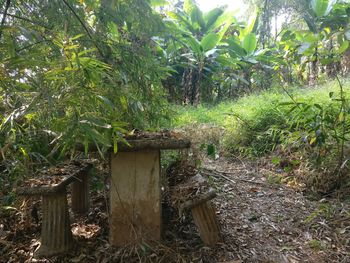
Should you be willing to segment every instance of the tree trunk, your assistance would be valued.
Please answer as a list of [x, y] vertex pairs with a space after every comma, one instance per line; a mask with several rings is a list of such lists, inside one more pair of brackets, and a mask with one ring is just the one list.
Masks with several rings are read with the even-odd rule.
[[[325, 69], [326, 74], [328, 78], [335, 78], [338, 72], [339, 66], [339, 62], [337, 61], [331, 61], [330, 63], [326, 64]], [[328, 47], [327, 45], [329, 55], [332, 60], [334, 59], [334, 56], [332, 55], [333, 47], [333, 43], [332, 38], [328, 43]]]
[[243, 77], [247, 82], [248, 83], [244, 83], [243, 82], [244, 92], [247, 92], [247, 90], [250, 94], [252, 86], [251, 79], [251, 74], [250, 69], [245, 69], [243, 72]]
[[309, 85], [311, 86], [316, 85], [318, 77], [318, 51], [316, 47], [315, 50], [314, 56], [311, 62], [310, 67], [312, 68], [310, 68]]
[[196, 76], [195, 80], [192, 91], [193, 89], [192, 98], [193, 98], [192, 105], [197, 106], [199, 105], [200, 101], [200, 97], [201, 81], [202, 69], [201, 67], [197, 70], [199, 71], [194, 71], [196, 72]]
[[263, 49], [268, 46], [269, 46], [269, 41], [271, 37], [271, 31], [272, 33], [271, 27], [272, 13], [269, 7], [268, 0], [265, 0], [264, 2], [263, 11], [261, 16], [259, 19], [261, 18], [262, 22], [260, 27], [259, 30], [259, 43], [261, 43]]
[[223, 90], [222, 92], [223, 86], [222, 88], [223, 84], [219, 83], [218, 86], [217, 99], [217, 103], [221, 102], [224, 96], [223, 95]]
[[66, 192], [65, 190], [58, 193], [47, 195], [42, 195], [42, 219], [41, 242], [40, 248], [35, 252], [35, 257], [47, 257], [67, 252], [71, 249], [73, 245], [73, 241], [69, 217], [69, 213], [68, 209]]
[[192, 71], [194, 70], [190, 69], [186, 69], [183, 73], [182, 80], [183, 98], [183, 104], [186, 105], [190, 104], [190, 93], [192, 85]]
[[341, 67], [342, 75], [345, 76], [349, 75], [350, 71], [350, 48], [348, 48], [344, 53], [341, 60]]

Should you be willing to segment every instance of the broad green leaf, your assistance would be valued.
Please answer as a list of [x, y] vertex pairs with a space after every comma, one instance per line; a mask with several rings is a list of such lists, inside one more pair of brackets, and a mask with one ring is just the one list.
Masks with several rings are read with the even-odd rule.
[[257, 43], [256, 39], [256, 35], [253, 33], [248, 33], [244, 38], [242, 42], [242, 47], [244, 48], [248, 55], [250, 55], [255, 51]]
[[349, 41], [345, 40], [347, 41], [343, 41], [343, 42], [339, 48], [338, 50], [338, 54], [339, 52], [340, 54], [344, 52], [348, 49], [349, 45]]
[[219, 43], [222, 40], [225, 34], [232, 24], [232, 21], [227, 21], [226, 24], [224, 24], [218, 33], [219, 39]]
[[120, 103], [123, 109], [123, 110], [127, 111], [128, 107], [128, 105], [127, 98], [125, 96], [121, 96], [120, 99]]
[[338, 0], [312, 0], [311, 2], [311, 6], [313, 10], [317, 17], [327, 16], [330, 12], [332, 10], [333, 6], [337, 1]]
[[[195, 32], [196, 30], [195, 25], [191, 23], [190, 19], [189, 18], [185, 13], [181, 12], [167, 12], [167, 15], [171, 18], [175, 20], [173, 21], [166, 21], [166, 22], [169, 28], [170, 25], [170, 28], [183, 33]], [[180, 28], [176, 22], [180, 22], [181, 25]]]
[[185, 0], [183, 5], [183, 9], [186, 13], [190, 15], [190, 14], [192, 11], [196, 6], [194, 1], [192, 0]]
[[318, 35], [316, 34], [314, 34], [310, 32], [310, 33], [305, 34], [302, 41], [308, 42], [310, 43], [314, 43], [318, 41], [319, 39]]
[[204, 16], [204, 20], [206, 27], [206, 29], [210, 28], [217, 20], [222, 14], [223, 14], [224, 10], [223, 8], [216, 8], [214, 9], [213, 9], [206, 14]]
[[214, 33], [210, 33], [206, 35], [205, 35], [201, 41], [200, 44], [205, 52], [212, 49], [218, 44], [219, 40], [220, 40], [218, 35]]
[[216, 61], [223, 67], [233, 67], [237, 66], [235, 62], [232, 58], [229, 58], [225, 56], [220, 56], [216, 58]]
[[191, 20], [194, 22], [199, 24], [201, 28], [204, 28], [205, 27], [205, 23], [203, 18], [203, 14], [201, 10], [198, 7], [194, 9], [191, 14]]
[[237, 42], [234, 38], [230, 38], [228, 41], [229, 47], [234, 53], [241, 57], [245, 56], [247, 53], [243, 47], [238, 43]]
[[186, 35], [184, 36], [185, 38], [185, 44], [190, 48], [192, 52], [198, 55], [199, 54], [203, 51], [201, 51], [201, 46], [199, 42], [194, 37], [190, 35]]
[[274, 63], [278, 65], [287, 65], [286, 61], [280, 58], [273, 55], [255, 55], [255, 59], [261, 62], [269, 64]]
[[240, 36], [241, 40], [245, 38], [245, 36], [251, 33], [255, 33], [254, 30], [255, 29], [257, 28], [257, 24], [256, 24], [258, 20], [257, 21], [257, 16], [258, 16], [255, 11], [255, 14], [252, 16], [251, 17], [249, 21], [247, 26], [242, 31]]
[[202, 12], [193, 0], [185, 0], [184, 3], [183, 8], [186, 14], [191, 17], [192, 23], [198, 23], [201, 27], [205, 27], [205, 25]]
[[224, 25], [230, 24], [228, 25], [230, 25], [233, 23], [237, 22], [237, 21], [234, 15], [235, 13], [236, 12], [228, 11], [220, 15], [216, 20], [209, 28], [206, 29], [209, 31], [213, 31]]
[[161, 6], [165, 6], [169, 4], [167, 0], [151, 0], [150, 3], [151, 6], [156, 7]]
[[300, 30], [295, 32], [295, 37], [298, 41], [302, 42], [306, 42], [313, 43], [318, 41], [319, 40], [319, 36], [315, 33], [311, 32], [308, 30]]

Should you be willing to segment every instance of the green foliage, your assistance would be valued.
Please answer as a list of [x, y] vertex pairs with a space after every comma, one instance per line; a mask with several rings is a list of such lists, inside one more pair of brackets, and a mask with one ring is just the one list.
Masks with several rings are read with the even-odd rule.
[[[209, 89], [211, 84], [210, 78], [219, 69], [217, 58], [225, 49], [225, 45], [221, 45], [230, 27], [234, 26], [236, 19], [230, 12], [225, 12], [225, 8], [217, 8], [205, 14], [202, 13], [194, 1], [185, 1], [182, 7], [166, 13], [167, 17], [165, 21], [169, 35], [159, 40], [163, 49], [163, 53], [168, 56], [167, 64], [177, 70], [177, 74], [169, 75], [170, 82], [175, 82], [177, 87], [172, 89], [170, 93], [178, 93], [178, 96], [182, 96], [182, 100], [185, 104], [198, 105], [201, 95], [206, 89], [202, 87], [203, 83]], [[178, 79], [182, 79], [180, 84]], [[174, 97], [175, 94], [170, 94]]]
[[[313, 89], [309, 88], [304, 89], [294, 88], [268, 91], [238, 99], [237, 101], [221, 103], [215, 106], [201, 106], [196, 108], [190, 107], [180, 110], [175, 122], [174, 126], [183, 126], [201, 123], [206, 123], [224, 127], [226, 131], [221, 143], [227, 154], [241, 155], [254, 158], [273, 153], [279, 156], [272, 158], [272, 162], [286, 173], [292, 173], [297, 167], [306, 165], [316, 173], [304, 179], [306, 184], [321, 193], [328, 193], [333, 190], [348, 185], [348, 154], [350, 150], [349, 139], [350, 141], [349, 96], [348, 92], [350, 84], [342, 79], [341, 86], [335, 81]], [[271, 176], [268, 180], [275, 183], [281, 181], [283, 177]]]
[[311, 2], [311, 6], [317, 17], [320, 17], [328, 15], [332, 9], [333, 5], [338, 1], [336, 0], [312, 0]]
[[[9, 8], [7, 18], [0, 27], [0, 151], [0, 171], [8, 181], [12, 182], [35, 171], [38, 166], [58, 161], [74, 151], [76, 144], [83, 144], [87, 154], [89, 144], [95, 144], [102, 156], [105, 149], [112, 147], [117, 151], [117, 143], [126, 131], [134, 128], [145, 129], [156, 129], [164, 118], [168, 118], [168, 109], [162, 82], [169, 73], [169, 69], [158, 60], [156, 53], [158, 47], [152, 39], [162, 34], [164, 26], [159, 15], [154, 12], [147, 1], [134, 0], [130, 1], [85, 1], [66, 0], [53, 2], [43, 1], [20, 1]], [[6, 11], [1, 9], [2, 14]]]
[[258, 155], [273, 150], [277, 144], [292, 143], [294, 138], [301, 145], [305, 136], [310, 140], [312, 139], [320, 125], [319, 121], [320, 107], [326, 112], [324, 116], [335, 116], [339, 105], [339, 101], [332, 101], [329, 97], [329, 93], [337, 94], [337, 83], [327, 86], [322, 86], [316, 89], [309, 89], [305, 90], [293, 89], [289, 91], [300, 104], [300, 108], [294, 108], [295, 104], [290, 101], [290, 97], [282, 90], [267, 91], [257, 95], [251, 95], [240, 99], [234, 102], [226, 102], [210, 107], [201, 106], [196, 108], [189, 107], [185, 108], [175, 108], [179, 113], [172, 125], [179, 126], [183, 126], [195, 123], [207, 123], [219, 125], [225, 127], [228, 133], [225, 139], [226, 145], [229, 149], [236, 151], [244, 151], [249, 154]]
[[206, 152], [207, 156], [208, 156], [214, 159], [216, 156], [216, 148], [214, 144], [210, 143], [206, 144], [208, 143], [204, 143], [200, 145], [199, 149]]
[[255, 50], [257, 45], [256, 41], [256, 37], [255, 34], [251, 33], [248, 33], [244, 38], [242, 42], [242, 46], [245, 50], [248, 55], [251, 55]]

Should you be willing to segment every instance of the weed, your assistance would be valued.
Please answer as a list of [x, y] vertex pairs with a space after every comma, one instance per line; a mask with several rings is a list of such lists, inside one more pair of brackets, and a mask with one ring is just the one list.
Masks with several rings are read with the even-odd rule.
[[321, 250], [322, 248], [322, 244], [319, 240], [313, 239], [309, 241], [309, 244], [310, 248], [314, 249], [315, 250]]
[[317, 209], [310, 214], [304, 221], [305, 224], [307, 224], [311, 222], [315, 219], [321, 216], [325, 217], [328, 220], [333, 216], [335, 212], [332, 206], [326, 203], [324, 203], [319, 205], [318, 209]]

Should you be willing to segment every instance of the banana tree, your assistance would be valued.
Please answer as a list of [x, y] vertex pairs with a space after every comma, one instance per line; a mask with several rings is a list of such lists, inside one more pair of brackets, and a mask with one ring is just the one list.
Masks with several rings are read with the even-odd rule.
[[318, 70], [320, 64], [325, 66], [327, 77], [334, 77], [339, 69], [340, 59], [340, 55], [348, 49], [349, 45], [344, 29], [349, 22], [349, 18], [347, 10], [350, 4], [345, 4], [337, 3], [337, 0], [312, 0], [310, 3], [310, 8], [305, 14], [304, 19], [310, 31], [302, 31], [296, 32], [296, 39], [301, 44], [298, 48], [298, 52], [307, 58], [305, 61], [309, 62], [309, 84], [315, 84], [319, 74]]
[[184, 104], [198, 105], [201, 97], [203, 79], [211, 73], [219, 51], [218, 46], [224, 37], [230, 26], [237, 21], [231, 12], [225, 12], [225, 8], [216, 8], [207, 13], [203, 14], [193, 0], [186, 0], [181, 9], [168, 13], [168, 17], [165, 22], [172, 33], [169, 37], [164, 51], [168, 57], [169, 53], [180, 54], [180, 58], [173, 67], [177, 67], [181, 68], [182, 74], [182, 99]]
[[232, 72], [229, 78], [226, 79], [227, 82], [234, 83], [244, 92], [251, 90], [254, 78], [257, 80], [259, 75], [265, 74], [268, 72], [272, 72], [273, 68], [278, 65], [283, 65], [284, 63], [278, 56], [274, 49], [258, 49], [257, 35], [255, 34], [257, 26], [257, 22], [254, 17], [248, 24], [231, 35], [226, 41], [226, 46], [227, 52], [220, 55], [218, 59], [222, 65]]

